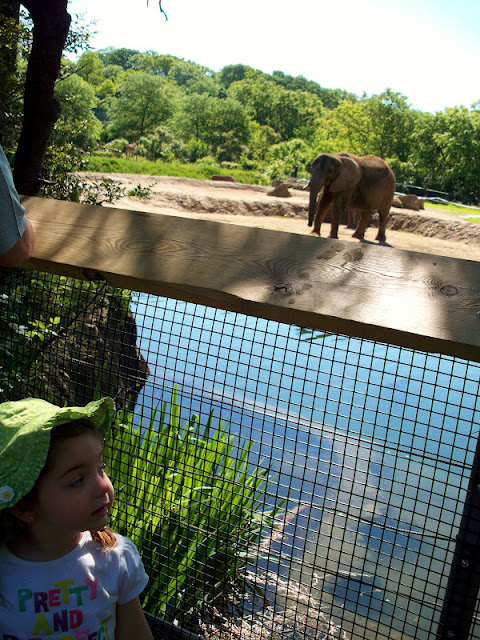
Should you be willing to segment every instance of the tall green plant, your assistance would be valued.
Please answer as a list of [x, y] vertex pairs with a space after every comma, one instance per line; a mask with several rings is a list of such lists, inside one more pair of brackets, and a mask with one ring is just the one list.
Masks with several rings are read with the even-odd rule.
[[252, 443], [243, 443], [239, 457], [233, 455], [235, 436], [229, 435], [223, 422], [213, 429], [213, 415], [203, 427], [197, 415], [182, 423], [175, 391], [169, 409], [166, 403], [152, 416], [147, 425], [133, 426], [134, 415], [130, 415], [125, 423], [118, 422], [112, 438], [107, 444], [107, 461], [111, 468], [110, 475], [116, 488], [116, 500], [112, 512], [112, 525], [115, 530], [130, 537], [140, 550], [151, 579], [144, 594], [144, 606], [150, 613], [170, 620], [181, 619], [183, 625], [193, 624], [200, 617], [208, 616], [209, 608], [227, 582], [242, 574], [247, 564], [257, 558], [262, 531], [273, 526], [283, 503], [268, 511], [263, 507], [268, 471], [249, 468], [248, 459]]

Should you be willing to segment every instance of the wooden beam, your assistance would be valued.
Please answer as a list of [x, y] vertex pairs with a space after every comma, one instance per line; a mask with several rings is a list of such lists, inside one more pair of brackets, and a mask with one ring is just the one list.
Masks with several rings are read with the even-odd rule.
[[29, 264], [33, 268], [80, 278], [103, 279], [115, 286], [165, 296], [306, 327], [366, 338], [425, 351], [438, 352], [480, 362], [480, 263], [396, 249], [369, 243], [347, 242], [209, 221], [30, 197], [21, 199], [35, 228], [36, 246]]

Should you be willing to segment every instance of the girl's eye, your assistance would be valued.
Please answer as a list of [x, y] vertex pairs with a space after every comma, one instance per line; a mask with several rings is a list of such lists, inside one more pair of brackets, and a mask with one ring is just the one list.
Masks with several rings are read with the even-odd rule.
[[83, 483], [84, 477], [82, 476], [80, 476], [70, 483], [70, 486], [76, 488], [74, 487], [79, 487]]
[[104, 463], [102, 463], [99, 468], [100, 469], [100, 473], [102, 474], [106, 471], [107, 467], [108, 466]]

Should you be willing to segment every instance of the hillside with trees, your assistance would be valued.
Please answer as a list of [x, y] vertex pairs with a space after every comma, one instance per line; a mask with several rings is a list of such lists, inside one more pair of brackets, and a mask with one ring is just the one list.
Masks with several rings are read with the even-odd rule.
[[57, 84], [57, 91], [63, 106], [63, 123], [88, 122], [85, 134], [85, 149], [94, 149], [97, 144], [118, 152], [134, 139], [137, 153], [151, 160], [208, 161], [228, 163], [259, 172], [269, 179], [290, 175], [296, 166], [306, 176], [309, 164], [317, 152], [346, 150], [359, 155], [375, 154], [385, 158], [395, 170], [398, 182], [408, 182], [444, 192], [464, 202], [477, 202], [480, 198], [480, 106], [450, 108], [434, 115], [413, 109], [405, 96], [390, 89], [379, 95], [360, 98], [343, 91], [327, 89], [302, 77], [291, 77], [277, 70], [270, 75], [244, 65], [229, 65], [217, 72], [192, 62], [156, 53], [114, 48], [82, 53], [76, 65], [70, 64], [71, 75]]
[[[325, 88], [301, 76], [293, 77], [279, 71], [268, 74], [242, 64], [229, 65], [217, 72], [193, 62], [152, 51], [143, 52], [124, 48], [111, 48], [95, 51], [88, 50], [88, 28], [77, 25], [70, 31], [69, 52], [82, 52], [75, 61], [65, 58], [55, 92], [62, 106], [61, 115], [50, 138], [44, 174], [47, 180], [65, 176], [75, 169], [83, 168], [90, 155], [101, 154], [121, 157], [128, 143], [135, 143], [135, 156], [152, 161], [211, 164], [250, 171], [257, 181], [265, 183], [290, 175], [298, 167], [298, 177], [307, 177], [310, 162], [317, 153], [345, 150], [359, 155], [377, 154], [390, 162], [399, 183], [408, 183], [446, 193], [448, 197], [466, 203], [479, 203], [480, 196], [480, 102], [470, 106], [453, 107], [434, 114], [419, 111], [411, 107], [406, 96], [389, 89], [378, 95], [360, 97], [342, 90]], [[7, 151], [15, 149], [19, 103], [18, 98], [5, 105], [4, 145]], [[18, 49], [17, 76], [19, 83], [26, 64], [22, 57], [28, 46], [28, 20], [24, 25], [26, 45]]]

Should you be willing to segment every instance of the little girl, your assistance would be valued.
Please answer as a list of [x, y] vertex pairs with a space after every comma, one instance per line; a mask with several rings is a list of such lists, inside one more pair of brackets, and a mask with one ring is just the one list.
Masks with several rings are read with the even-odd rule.
[[114, 415], [114, 402], [108, 397], [82, 407], [61, 408], [39, 399], [28, 399], [0, 404], [0, 640], [39, 640], [47, 636], [51, 640], [154, 640], [140, 605], [139, 597], [148, 580], [137, 550], [130, 540], [105, 528], [114, 492], [103, 463], [103, 438], [109, 431]]

